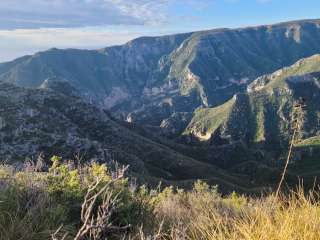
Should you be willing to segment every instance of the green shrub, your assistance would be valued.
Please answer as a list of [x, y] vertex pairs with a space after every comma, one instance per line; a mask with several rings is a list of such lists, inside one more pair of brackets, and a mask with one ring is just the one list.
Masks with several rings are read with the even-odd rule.
[[[239, 195], [235, 192], [225, 197], [218, 193], [216, 186], [210, 186], [202, 181], [196, 181], [192, 190], [188, 191], [172, 187], [150, 189], [144, 185], [132, 190], [127, 178], [112, 182], [112, 171], [106, 165], [94, 163], [90, 165], [79, 166], [69, 163], [63, 162], [60, 157], [53, 157], [50, 171], [41, 173], [25, 171], [15, 171], [11, 166], [0, 166], [0, 240], [38, 240], [51, 239], [51, 234], [63, 224], [61, 234], [68, 233], [68, 239], [73, 239], [81, 224], [80, 215], [81, 205], [88, 188], [97, 178], [101, 179], [96, 191], [98, 191], [109, 182], [113, 194], [118, 196], [118, 200], [111, 218], [112, 226], [132, 226], [128, 232], [118, 232], [110, 234], [109, 239], [160, 239], [172, 240], [185, 239], [207, 239], [234, 240], [238, 239], [247, 240], [277, 240], [306, 239], [315, 240], [320, 239], [320, 209], [319, 196], [315, 193], [307, 195], [301, 190], [280, 198], [276, 198], [272, 195], [266, 197], [256, 198]], [[98, 199], [96, 209], [102, 200]]]

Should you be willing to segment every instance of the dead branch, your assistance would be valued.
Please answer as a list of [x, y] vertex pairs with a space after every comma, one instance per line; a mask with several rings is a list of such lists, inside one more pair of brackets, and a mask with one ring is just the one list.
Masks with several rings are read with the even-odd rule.
[[[101, 186], [102, 179], [97, 179], [88, 189], [83, 202], [81, 210], [81, 220], [82, 224], [75, 237], [74, 240], [78, 240], [91, 239], [95, 240], [104, 239], [105, 236], [111, 233], [127, 231], [131, 227], [130, 225], [121, 227], [115, 226], [114, 227], [111, 221], [111, 218], [116, 209], [119, 202], [119, 196], [121, 192], [115, 193], [112, 188], [113, 184], [123, 178], [126, 170], [129, 168], [124, 166], [121, 170], [118, 170], [114, 177], [99, 190], [100, 184]], [[62, 228], [61, 226], [52, 236], [52, 240], [60, 240], [56, 237]], [[102, 198], [102, 203], [97, 206], [97, 201]]]
[[287, 157], [283, 171], [281, 175], [281, 178], [276, 191], [275, 198], [277, 199], [281, 190], [282, 185], [285, 178], [286, 173], [292, 156], [294, 145], [296, 142], [296, 136], [299, 132], [301, 129], [303, 123], [304, 117], [304, 108], [306, 107], [304, 99], [300, 99], [294, 106], [293, 115], [293, 134], [291, 140]]

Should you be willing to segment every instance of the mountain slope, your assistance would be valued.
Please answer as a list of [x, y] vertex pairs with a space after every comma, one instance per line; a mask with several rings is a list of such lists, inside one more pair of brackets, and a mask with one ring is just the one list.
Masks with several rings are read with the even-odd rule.
[[[305, 186], [312, 186], [315, 181], [314, 177], [320, 174], [319, 156], [320, 152], [319, 142], [320, 130], [320, 54], [299, 61], [293, 65], [279, 70], [274, 73], [259, 77], [253, 83], [248, 86], [248, 92], [236, 95], [226, 103], [214, 108], [201, 108], [194, 112], [194, 116], [185, 130], [182, 138], [184, 142], [190, 142], [190, 138], [199, 140], [207, 153], [206, 161], [217, 165], [239, 174], [244, 174], [254, 182], [267, 183], [278, 183], [280, 174], [279, 169], [283, 169], [283, 163], [286, 159], [289, 143], [291, 139], [293, 122], [292, 117], [293, 109], [297, 102], [303, 99], [306, 105], [304, 109], [304, 116], [301, 122], [302, 129], [298, 132], [286, 182], [288, 184], [296, 184], [297, 178], [303, 178]], [[229, 148], [234, 149], [228, 155], [224, 154]]]
[[314, 136], [319, 135], [320, 127], [320, 55], [316, 55], [299, 61], [293, 65], [279, 70], [274, 73], [257, 78], [252, 84], [248, 86], [248, 93], [235, 95], [230, 101], [218, 107], [200, 109], [195, 112], [193, 118], [183, 134], [188, 135], [193, 135], [202, 141], [202, 136], [206, 136], [207, 140], [212, 139], [214, 145], [217, 139], [223, 139], [229, 143], [237, 141], [242, 141], [250, 145], [259, 144], [263, 144], [265, 147], [269, 145], [276, 149], [280, 147], [286, 148], [291, 132], [293, 107], [296, 101], [303, 98], [307, 106], [305, 110], [305, 114], [303, 122], [303, 131], [300, 138], [308, 138]]
[[244, 91], [249, 83], [259, 76], [291, 64], [303, 57], [307, 57], [320, 52], [320, 20], [306, 20], [273, 25], [235, 29], [221, 29], [160, 37], [145, 37], [134, 40], [124, 45], [91, 51], [70, 49], [66, 50], [53, 49], [30, 56], [24, 57], [8, 63], [0, 64], [0, 81], [10, 82], [22, 87], [38, 87], [49, 81], [65, 81], [71, 84], [86, 99], [112, 111], [113, 115], [131, 122], [145, 123], [155, 126], [160, 126], [163, 120], [170, 121], [171, 116], [176, 119], [178, 113], [192, 112], [199, 106], [213, 107], [224, 103], [236, 93]]
[[86, 161], [93, 160], [104, 162], [109, 162], [115, 160], [123, 164], [129, 164], [132, 172], [137, 177], [157, 184], [161, 179], [165, 182], [185, 185], [198, 178], [209, 180], [213, 183], [221, 185], [222, 189], [230, 189], [234, 188], [249, 189], [252, 185], [244, 180], [239, 179], [212, 165], [200, 162], [189, 157], [184, 156], [170, 148], [150, 140], [131, 131], [110, 118], [104, 111], [84, 102], [80, 98], [63, 94], [52, 89], [27, 89], [4, 83], [0, 87], [0, 155], [2, 160], [12, 163], [21, 163], [26, 157], [33, 158], [42, 152], [48, 160], [52, 155], [59, 155], [67, 159], [73, 159], [75, 154], [79, 153]]

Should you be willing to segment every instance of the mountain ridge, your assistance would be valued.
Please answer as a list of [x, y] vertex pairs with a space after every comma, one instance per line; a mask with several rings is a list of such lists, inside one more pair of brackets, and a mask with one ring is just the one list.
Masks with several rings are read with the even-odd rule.
[[43, 89], [27, 89], [2, 82], [0, 86], [0, 141], [1, 145], [0, 152], [0, 157], [8, 163], [20, 165], [27, 159], [33, 159], [43, 152], [42, 157], [48, 162], [51, 156], [56, 155], [72, 160], [77, 153], [85, 161], [94, 161], [111, 164], [115, 160], [121, 164], [130, 165], [131, 176], [135, 176], [141, 181], [156, 185], [162, 180], [165, 184], [175, 184], [190, 187], [195, 179], [204, 179], [220, 185], [226, 191], [236, 188], [242, 190], [258, 187], [246, 181], [242, 181], [235, 175], [228, 174], [222, 169], [211, 164], [199, 161], [183, 154], [170, 147], [154, 141], [127, 128], [111, 118], [103, 111], [90, 104], [83, 102], [78, 96], [70, 96], [53, 90]]
[[[316, 166], [314, 157], [317, 152], [314, 137], [319, 136], [320, 109], [320, 82], [320, 20], [305, 20], [246, 28], [232, 29], [219, 29], [158, 37], [144, 37], [133, 40], [126, 44], [97, 50], [53, 49], [17, 59], [0, 65], [0, 125], [1, 157], [16, 161], [33, 156], [44, 150], [48, 155], [59, 154], [67, 158], [79, 150], [86, 152], [89, 158], [104, 162], [109, 161], [110, 155], [121, 163], [131, 165], [136, 176], [173, 183], [188, 184], [198, 178], [229, 188], [233, 186], [242, 189], [258, 189], [262, 186], [271, 186], [276, 182], [291, 134], [293, 106], [298, 99], [305, 98], [308, 106], [301, 136], [305, 144], [298, 147], [294, 162], [300, 165], [304, 155], [310, 166]], [[296, 171], [289, 174], [291, 182], [305, 173], [319, 171], [307, 169], [306, 172]], [[312, 149], [307, 145], [312, 142]]]
[[294, 111], [292, 106], [301, 98], [305, 100], [306, 108], [306, 112], [303, 121], [303, 137], [308, 138], [313, 137], [319, 134], [319, 121], [318, 117], [319, 109], [317, 104], [320, 93], [319, 83], [320, 77], [320, 53], [307, 58], [302, 59], [289, 67], [285, 67], [273, 73], [261, 76], [251, 83], [248, 87], [247, 93], [238, 94], [224, 104], [214, 108], [204, 108], [196, 110], [193, 117], [184, 133], [185, 135], [192, 134], [200, 140], [213, 140], [217, 137], [230, 143], [239, 139], [247, 143], [272, 142], [285, 146], [290, 137], [292, 122], [291, 115]]
[[[210, 107], [220, 105], [232, 97], [235, 93], [244, 91], [249, 83], [259, 76], [272, 72], [284, 66], [289, 66], [299, 59], [320, 52], [320, 45], [317, 40], [320, 35], [319, 20], [302, 20], [277, 24], [234, 29], [217, 29], [156, 37], [144, 37], [133, 40], [123, 45], [104, 48], [98, 50], [54, 49], [18, 59], [12, 62], [0, 64], [0, 80], [15, 83], [20, 86], [28, 87], [39, 87], [46, 79], [59, 78], [64, 79], [80, 91], [81, 95], [89, 102], [94, 102], [102, 107], [111, 111], [118, 118], [159, 127], [162, 121], [169, 118], [176, 112], [193, 112], [198, 106], [205, 106]], [[154, 111], [155, 117], [148, 113]]]

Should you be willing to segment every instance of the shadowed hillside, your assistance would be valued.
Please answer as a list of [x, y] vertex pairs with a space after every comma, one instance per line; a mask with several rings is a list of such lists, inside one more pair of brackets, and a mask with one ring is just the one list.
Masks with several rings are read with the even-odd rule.
[[58, 155], [68, 159], [74, 159], [77, 153], [87, 162], [93, 160], [100, 162], [109, 163], [115, 160], [123, 164], [129, 164], [133, 175], [152, 184], [156, 184], [161, 180], [168, 183], [175, 183], [184, 186], [190, 186], [195, 178], [205, 179], [217, 184], [227, 191], [234, 188], [245, 190], [253, 186], [245, 180], [241, 180], [212, 165], [204, 163], [183, 155], [170, 148], [138, 135], [110, 118], [105, 112], [83, 101], [77, 97], [63, 94], [51, 89], [27, 89], [8, 84], [0, 84], [0, 128], [1, 132], [0, 139], [1, 147], [0, 152], [1, 158], [5, 161], [21, 166], [27, 157], [33, 159], [43, 152], [47, 160], [54, 155]]
[[[184, 138], [187, 139], [191, 137], [203, 142], [208, 150], [218, 146], [225, 147], [240, 143], [246, 147], [242, 150], [248, 153], [234, 156], [234, 161], [227, 164], [237, 171], [246, 173], [255, 172], [257, 168], [265, 169], [265, 175], [268, 171], [270, 176], [278, 175], [277, 171], [281, 166], [287, 151], [292, 132], [294, 105], [303, 98], [306, 106], [301, 121], [302, 130], [299, 132], [292, 167], [294, 169], [300, 169], [300, 171], [292, 171], [293, 174], [311, 177], [317, 175], [317, 160], [320, 152], [316, 150], [318, 141], [320, 116], [320, 90], [319, 86], [320, 74], [320, 55], [315, 55], [309, 58], [303, 59], [291, 66], [279, 70], [272, 74], [261, 76], [248, 86], [248, 93], [236, 95], [226, 103], [214, 108], [204, 108], [196, 110], [192, 119], [184, 133]], [[313, 167], [313, 174], [308, 174]], [[257, 174], [256, 179], [263, 177]], [[214, 159], [212, 152], [210, 159]], [[237, 166], [242, 161], [243, 163]]]
[[28, 56], [0, 65], [0, 80], [26, 87], [38, 87], [47, 81], [68, 81], [86, 99], [112, 111], [113, 115], [132, 122], [148, 123], [154, 126], [160, 126], [161, 122], [177, 112], [192, 112], [196, 108], [200, 106], [212, 107], [224, 103], [235, 94], [243, 91], [256, 78], [262, 75], [292, 64], [301, 58], [307, 57], [320, 52], [320, 33], [319, 20], [306, 20], [272, 25], [235, 29], [221, 29], [160, 37], [145, 37], [136, 39], [124, 45], [91, 51], [70, 49], [66, 50], [53, 49]]

